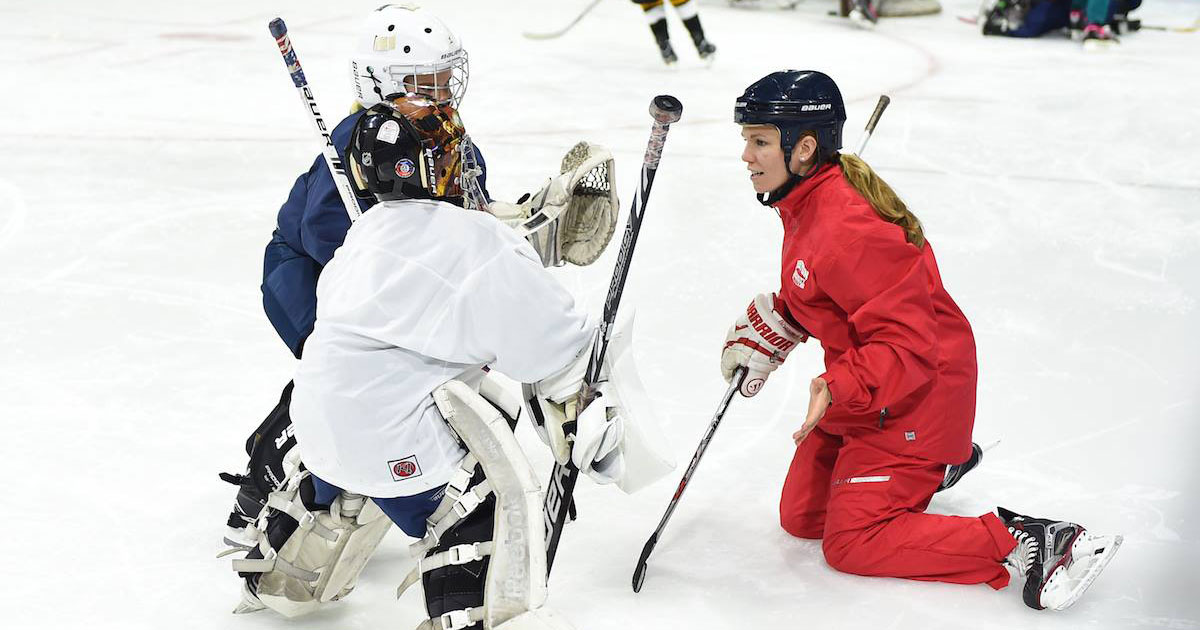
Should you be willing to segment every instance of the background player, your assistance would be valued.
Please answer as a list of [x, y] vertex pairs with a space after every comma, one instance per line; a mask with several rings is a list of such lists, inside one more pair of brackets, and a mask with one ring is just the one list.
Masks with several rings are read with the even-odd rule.
[[[663, 0], [631, 0], [641, 6], [648, 24], [658, 46], [664, 63], [671, 65], [679, 61], [670, 40]], [[701, 59], [709, 60], [716, 53], [716, 47], [706, 39], [695, 4], [690, 0], [669, 0], [689, 33]]]
[[829, 566], [848, 573], [1003, 587], [1009, 583], [1008, 565], [1025, 578], [1024, 602], [1032, 608], [1064, 609], [1074, 603], [1111, 558], [1122, 538], [1095, 536], [1075, 523], [1023, 516], [1003, 509], [973, 519], [924, 513], [949, 464], [965, 460], [970, 452], [977, 376], [974, 338], [969, 323], [942, 284], [934, 254], [920, 222], [881, 178], [859, 157], [840, 153], [845, 112], [840, 90], [830, 77], [815, 71], [774, 72], [748, 87], [735, 104], [734, 121], [741, 125], [745, 146], [742, 156], [760, 202], [777, 209], [785, 230], [780, 290], [756, 296], [728, 332], [720, 365], [727, 381], [737, 366], [749, 368], [740, 388], [744, 396], [754, 396], [795, 345], [815, 335], [824, 349], [826, 371], [811, 382], [809, 409], [803, 426], [793, 436], [797, 448], [781, 494], [780, 517], [783, 528], [796, 537], [820, 539]]

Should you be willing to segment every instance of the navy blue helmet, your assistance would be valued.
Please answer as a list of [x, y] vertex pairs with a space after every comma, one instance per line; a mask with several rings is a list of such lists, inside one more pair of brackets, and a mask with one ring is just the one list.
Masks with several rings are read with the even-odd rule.
[[842, 133], [847, 114], [838, 85], [828, 76], [818, 71], [786, 70], [771, 73], [749, 86], [735, 104], [733, 121], [740, 125], [773, 125], [779, 129], [786, 163], [790, 163], [792, 151], [804, 131], [816, 132], [818, 146], [818, 161], [830, 160], [842, 145]]

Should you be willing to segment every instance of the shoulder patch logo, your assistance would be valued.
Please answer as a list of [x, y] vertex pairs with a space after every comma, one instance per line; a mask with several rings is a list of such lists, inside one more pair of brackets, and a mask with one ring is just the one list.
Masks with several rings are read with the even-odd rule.
[[394, 481], [402, 481], [420, 476], [422, 473], [416, 454], [402, 459], [389, 461], [388, 466]]
[[795, 267], [792, 277], [793, 282], [798, 288], [803, 289], [810, 275], [809, 269], [808, 271], [803, 260], [798, 260]]

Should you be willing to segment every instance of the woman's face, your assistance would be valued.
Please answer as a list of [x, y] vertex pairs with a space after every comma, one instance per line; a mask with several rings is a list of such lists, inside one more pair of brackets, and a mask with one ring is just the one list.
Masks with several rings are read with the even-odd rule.
[[776, 127], [769, 125], [748, 125], [742, 127], [741, 134], [744, 140], [744, 148], [741, 158], [747, 164], [751, 182], [756, 193], [765, 194], [775, 190], [788, 181], [790, 175], [785, 164], [783, 151], [780, 142], [780, 132]]

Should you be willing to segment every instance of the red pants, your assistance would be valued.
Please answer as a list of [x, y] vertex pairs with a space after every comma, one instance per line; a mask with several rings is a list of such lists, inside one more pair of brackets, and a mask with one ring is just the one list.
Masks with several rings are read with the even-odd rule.
[[986, 583], [997, 589], [1005, 587], [1011, 577], [1001, 562], [1017, 544], [999, 518], [992, 512], [976, 518], [926, 514], [925, 509], [944, 476], [945, 466], [930, 461], [887, 453], [851, 437], [831, 435], [817, 428], [798, 446], [783, 487], [780, 508], [781, 526], [789, 533], [800, 538], [821, 539], [825, 558], [831, 567], [848, 573], [967, 584]]

